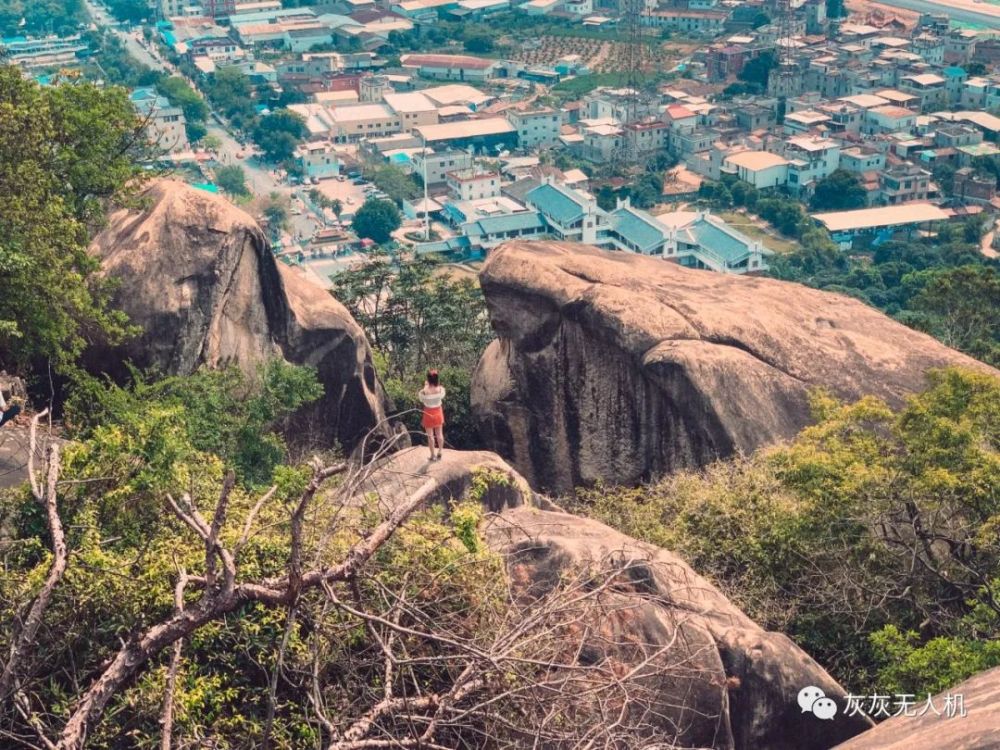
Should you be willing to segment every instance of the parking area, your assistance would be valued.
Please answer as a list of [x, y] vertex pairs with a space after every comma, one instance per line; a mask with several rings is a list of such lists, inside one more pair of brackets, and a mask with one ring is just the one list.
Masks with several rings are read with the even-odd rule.
[[331, 200], [339, 199], [343, 205], [345, 213], [352, 213], [365, 201], [364, 185], [354, 185], [350, 180], [340, 181], [333, 179], [326, 179], [321, 181], [319, 185], [301, 186], [300, 190], [318, 189], [322, 194]]

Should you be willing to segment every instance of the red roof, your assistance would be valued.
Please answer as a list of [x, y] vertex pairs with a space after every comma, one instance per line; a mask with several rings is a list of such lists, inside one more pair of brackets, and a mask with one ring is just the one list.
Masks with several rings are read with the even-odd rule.
[[679, 104], [674, 104], [666, 107], [666, 113], [674, 120], [697, 116], [685, 106]]
[[486, 69], [496, 64], [496, 60], [485, 59], [471, 56], [455, 55], [407, 54], [400, 59], [404, 67], [430, 67], [453, 68]]

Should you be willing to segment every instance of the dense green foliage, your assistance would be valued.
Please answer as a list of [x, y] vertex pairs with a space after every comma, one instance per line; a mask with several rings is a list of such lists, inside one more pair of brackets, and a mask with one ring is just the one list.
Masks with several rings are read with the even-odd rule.
[[136, 114], [123, 89], [102, 89], [86, 84], [42, 88], [24, 79], [18, 69], [0, 66], [0, 196], [0, 274], [3, 278], [3, 293], [0, 297], [0, 358], [9, 366], [46, 358], [59, 367], [72, 366], [88, 338], [100, 335], [117, 336], [123, 332], [123, 317], [107, 308], [107, 286], [96, 278], [97, 261], [86, 252], [90, 238], [103, 221], [109, 207], [127, 198], [128, 188], [136, 186], [140, 171], [135, 161], [144, 154], [145, 143]]
[[306, 134], [305, 122], [300, 116], [289, 110], [278, 110], [259, 119], [253, 129], [252, 134], [253, 139], [261, 149], [265, 159], [274, 163], [280, 163], [292, 157], [298, 144]]
[[366, 165], [363, 171], [364, 177], [371, 182], [400, 207], [403, 200], [411, 200], [420, 196], [422, 192], [422, 185], [416, 175], [407, 173], [398, 167], [390, 164], [378, 164], [374, 165]]
[[[288, 458], [283, 441], [274, 431], [281, 421], [301, 406], [320, 397], [323, 391], [312, 370], [288, 365], [276, 360], [262, 366], [252, 378], [236, 368], [200, 371], [192, 376], [157, 378], [135, 372], [129, 387], [81, 378], [67, 404], [67, 419], [76, 437], [86, 440], [94, 438], [113, 426], [141, 431], [151, 412], [157, 411], [177, 429], [192, 450], [215, 456], [234, 469], [247, 486], [262, 485], [272, 481], [275, 469]], [[162, 461], [176, 461], [177, 453], [158, 442], [154, 447], [167, 451], [162, 458], [152, 453], [144, 456], [144, 465], [135, 479], [144, 486], [153, 480], [141, 479], [146, 472], [158, 472]]]
[[108, 9], [115, 18], [121, 21], [132, 24], [139, 23], [149, 18], [153, 15], [150, 5], [146, 0], [107, 0]]
[[435, 261], [425, 258], [396, 264], [388, 256], [375, 256], [359, 268], [336, 276], [334, 293], [348, 308], [365, 330], [375, 350], [382, 381], [398, 412], [404, 412], [404, 421], [412, 430], [419, 430], [419, 404], [416, 393], [422, 386], [427, 368], [439, 369], [446, 394], [446, 438], [452, 446], [468, 449], [479, 445], [469, 400], [471, 374], [481, 353], [492, 337], [481, 289], [470, 279], [455, 280], [447, 276]]
[[866, 206], [866, 193], [858, 177], [852, 173], [839, 169], [816, 183], [814, 194], [810, 202], [810, 209], [817, 211], [835, 211], [862, 208]]
[[[289, 513], [304, 486], [308, 470], [278, 462], [281, 441], [268, 431], [273, 419], [317, 392], [313, 374], [273, 365], [253, 380], [230, 370], [138, 384], [134, 389], [95, 386], [79, 397], [78, 441], [66, 447], [59, 507], [72, 553], [67, 573], [54, 595], [19, 682], [48, 727], [59, 730], [72, 709], [79, 691], [91, 682], [127, 638], [171, 615], [179, 575], [206, 576], [204, 543], [172, 514], [169, 504], [186, 492], [204, 515], [211, 519], [226, 468], [236, 468], [237, 485], [230, 493], [226, 544], [234, 546], [241, 581], [280, 575], [288, 568]], [[291, 610], [251, 602], [204, 626], [183, 643], [174, 698], [174, 742], [228, 749], [267, 745], [284, 750], [316, 746], [323, 736], [311, 700], [319, 700], [339, 724], [361, 714], [370, 695], [381, 696], [380, 671], [383, 661], [377, 635], [331, 603], [322, 591], [301, 597]], [[409, 610], [429, 619], [403, 619], [411, 628], [433, 623], [454, 638], [487, 638], [504, 618], [499, 561], [483, 549], [476, 532], [478, 506], [456, 506], [459, 534], [434, 510], [416, 515], [379, 553], [366, 575], [351, 587], [337, 586], [337, 595], [355, 606], [380, 612], [387, 591], [406, 598]], [[43, 518], [24, 491], [0, 493], [0, 518], [7, 542], [0, 549], [0, 622], [13, 623], [47, 571], [50, 557]], [[159, 747], [169, 651], [164, 652], [113, 698], [102, 720], [87, 737], [87, 748]], [[312, 566], [328, 564], [368, 533], [381, 517], [376, 505], [361, 500], [347, 512], [331, 490], [312, 505], [302, 551]], [[433, 691], [449, 677], [447, 659], [415, 666], [407, 675], [418, 690]], [[12, 711], [3, 716], [5, 735], [31, 743], [36, 732]], [[440, 645], [413, 639], [406, 646], [417, 659], [439, 653]], [[269, 502], [258, 505], [261, 479], [275, 486]], [[202, 595], [193, 581], [185, 592], [190, 607]], [[0, 646], [6, 655], [14, 628], [2, 628]], [[272, 678], [277, 672], [273, 709], [269, 709]]]
[[249, 190], [247, 185], [245, 172], [241, 166], [237, 165], [228, 165], [217, 168], [215, 174], [216, 184], [223, 190], [233, 196], [245, 196], [249, 195]]
[[958, 370], [933, 374], [930, 389], [896, 413], [873, 398], [846, 406], [818, 394], [814, 404], [818, 425], [805, 430], [792, 444], [743, 460], [716, 464], [702, 473], [682, 473], [645, 488], [585, 491], [577, 505], [628, 533], [679, 552], [699, 571], [715, 579], [739, 606], [765, 626], [786, 632], [856, 693], [874, 690], [920, 693], [946, 687], [984, 667], [1000, 664], [1000, 649], [989, 641], [1000, 636], [1000, 497], [1000, 379]]
[[352, 227], [359, 237], [368, 238], [379, 244], [383, 244], [389, 241], [393, 232], [401, 226], [401, 215], [395, 204], [391, 201], [369, 198], [356, 212], [352, 223]]
[[[78, 25], [84, 21], [85, 17], [83, 0], [0, 0], [0, 36], [11, 37], [22, 34], [39, 35], [55, 34], [63, 36], [78, 32]], [[24, 25], [20, 26], [23, 19]]]

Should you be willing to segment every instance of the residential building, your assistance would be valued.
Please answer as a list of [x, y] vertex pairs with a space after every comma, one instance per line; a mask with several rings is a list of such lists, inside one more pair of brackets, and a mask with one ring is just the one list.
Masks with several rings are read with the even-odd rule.
[[825, 138], [802, 136], [788, 139], [784, 144], [784, 154], [788, 161], [787, 185], [792, 192], [798, 194], [811, 194], [816, 182], [830, 175], [840, 166], [840, 145], [835, 141]]
[[730, 12], [719, 10], [697, 10], [667, 9], [665, 10], [654, 10], [640, 16], [640, 21], [643, 25], [704, 35], [718, 35], [724, 31], [726, 22], [730, 16]]
[[449, 149], [434, 151], [428, 149], [419, 151], [413, 154], [412, 159], [414, 173], [420, 176], [430, 186], [439, 185], [446, 182], [446, 175], [450, 172], [471, 168], [473, 164], [473, 155], [467, 151], [455, 149]]
[[868, 109], [865, 113], [865, 117], [862, 127], [862, 132], [869, 135], [873, 135], [881, 133], [889, 133], [912, 132], [916, 124], [917, 113], [903, 107], [892, 105], [887, 105]]
[[598, 207], [596, 199], [589, 194], [574, 190], [552, 182], [548, 177], [541, 185], [528, 193], [526, 197], [528, 204], [542, 215], [551, 232], [557, 239], [601, 246], [608, 244], [607, 233], [609, 222], [608, 214]]
[[551, 108], [544, 107], [535, 109], [523, 110], [511, 109], [504, 113], [517, 132], [520, 147], [528, 150], [553, 146], [558, 142], [562, 121], [560, 114]]
[[472, 167], [464, 169], [448, 172], [445, 177], [449, 190], [456, 200], [467, 201], [498, 197], [501, 191], [501, 181], [500, 174], [494, 171], [484, 171]]
[[395, 113], [404, 132], [410, 132], [417, 126], [438, 124], [439, 120], [438, 106], [420, 92], [410, 92], [406, 93], [384, 93], [382, 97], [383, 102]]
[[156, 92], [154, 87], [136, 88], [129, 97], [140, 117], [146, 122], [147, 134], [150, 140], [157, 148], [167, 151], [181, 151], [188, 148], [185, 117], [181, 108], [173, 106], [167, 99]]
[[789, 161], [782, 156], [764, 151], [744, 151], [724, 157], [722, 169], [759, 189], [769, 188], [787, 184]]
[[856, 174], [880, 170], [885, 167], [886, 157], [885, 152], [866, 146], [854, 146], [842, 150], [840, 154], [840, 169]]
[[896, 205], [919, 200], [923, 201], [929, 197], [930, 181], [931, 173], [913, 164], [903, 164], [886, 168], [879, 173], [879, 202], [888, 205]]
[[326, 142], [313, 142], [301, 144], [296, 151], [295, 157], [298, 165], [302, 171], [303, 175], [309, 178], [315, 177], [321, 179], [339, 176], [341, 163], [332, 145]]
[[356, 141], [362, 138], [382, 136], [402, 132], [400, 117], [385, 103], [361, 103], [336, 106], [329, 110], [330, 125], [329, 130], [331, 138], [336, 142], [347, 142]]

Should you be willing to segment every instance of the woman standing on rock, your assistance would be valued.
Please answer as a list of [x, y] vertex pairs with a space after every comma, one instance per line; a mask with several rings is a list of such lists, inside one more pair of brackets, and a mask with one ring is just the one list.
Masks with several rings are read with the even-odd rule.
[[[418, 395], [423, 406], [422, 425], [427, 434], [430, 453], [430, 460], [439, 460], [442, 456], [444, 443], [443, 432], [444, 421], [443, 402], [445, 395], [445, 388], [439, 384], [439, 377], [438, 370], [428, 370], [425, 383]], [[435, 456], [435, 443], [437, 447], [437, 452]]]

